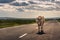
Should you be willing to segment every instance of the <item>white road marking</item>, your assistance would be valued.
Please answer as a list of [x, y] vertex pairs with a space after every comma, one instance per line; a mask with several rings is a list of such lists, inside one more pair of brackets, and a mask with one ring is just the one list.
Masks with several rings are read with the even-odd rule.
[[24, 34], [18, 37], [21, 38], [27, 35], [27, 33]]

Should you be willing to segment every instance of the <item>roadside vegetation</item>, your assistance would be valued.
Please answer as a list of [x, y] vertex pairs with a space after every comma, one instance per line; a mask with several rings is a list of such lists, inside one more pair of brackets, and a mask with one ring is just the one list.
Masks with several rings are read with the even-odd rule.
[[60, 19], [58, 19], [58, 22], [60, 22]]
[[28, 24], [35, 23], [35, 20], [33, 19], [8, 19], [6, 20], [0, 20], [0, 28], [10, 27], [19, 25]]
[[[35, 23], [36, 22], [35, 19], [3, 19], [1, 20], [0, 21], [0, 28], [11, 27], [19, 25], [28, 24]], [[53, 20], [51, 19], [46, 19], [46, 21]], [[58, 20], [60, 23], [60, 19], [55, 19]]]

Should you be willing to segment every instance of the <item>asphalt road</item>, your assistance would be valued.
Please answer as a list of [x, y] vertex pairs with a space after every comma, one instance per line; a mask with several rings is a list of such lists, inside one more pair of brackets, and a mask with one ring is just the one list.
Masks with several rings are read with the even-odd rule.
[[37, 34], [38, 30], [37, 29], [37, 24], [36, 23], [32, 24], [20, 25], [21, 26], [12, 27], [4, 28], [0, 29], [0, 40], [60, 40], [60, 23], [58, 21], [55, 20], [51, 21], [45, 22], [44, 27], [44, 33], [46, 34]]

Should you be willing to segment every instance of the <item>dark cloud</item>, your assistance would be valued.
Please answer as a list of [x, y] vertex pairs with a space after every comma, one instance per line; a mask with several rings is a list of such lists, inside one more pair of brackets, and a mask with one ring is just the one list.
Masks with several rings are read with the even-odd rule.
[[16, 2], [15, 3], [11, 3], [10, 5], [19, 6], [25, 6], [30, 5], [28, 3], [24, 2], [20, 3]]
[[4, 6], [5, 5], [0, 5], [0, 6]]
[[13, 1], [16, 1], [14, 0], [0, 0], [0, 3], [9, 3]]
[[25, 9], [21, 8], [16, 9], [20, 12], [24, 12], [24, 10]]
[[31, 1], [27, 1], [31, 4], [36, 4], [38, 3]]

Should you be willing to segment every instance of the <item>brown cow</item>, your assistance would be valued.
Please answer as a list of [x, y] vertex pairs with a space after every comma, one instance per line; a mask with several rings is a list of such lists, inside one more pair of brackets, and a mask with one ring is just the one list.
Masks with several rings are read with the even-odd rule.
[[44, 16], [38, 16], [36, 19], [36, 21], [38, 25], [38, 32], [42, 32], [43, 31], [43, 27], [45, 19]]

